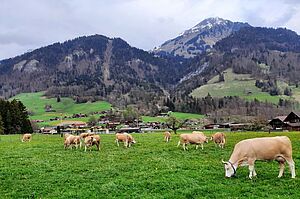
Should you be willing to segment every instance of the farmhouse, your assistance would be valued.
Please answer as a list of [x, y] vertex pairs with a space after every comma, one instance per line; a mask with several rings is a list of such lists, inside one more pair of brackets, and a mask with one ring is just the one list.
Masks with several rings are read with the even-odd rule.
[[278, 116], [276, 117], [269, 122], [269, 126], [270, 125], [273, 127], [271, 128], [275, 130], [278, 129], [283, 129], [285, 125], [284, 120], [285, 120], [287, 116]]
[[278, 116], [273, 119], [269, 122], [269, 125], [271, 125], [273, 129], [274, 130], [278, 129], [289, 130], [300, 131], [300, 114], [294, 113], [296, 112], [292, 112], [286, 116]]

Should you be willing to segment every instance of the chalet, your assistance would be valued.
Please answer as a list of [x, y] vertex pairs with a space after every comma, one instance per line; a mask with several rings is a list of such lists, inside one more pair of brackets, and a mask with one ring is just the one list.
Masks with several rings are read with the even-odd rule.
[[300, 114], [294, 113], [296, 112], [291, 112], [284, 120], [285, 125], [284, 129], [290, 130], [294, 130], [299, 131], [300, 129], [300, 116], [299, 116]]
[[219, 124], [206, 124], [208, 125], [204, 125], [203, 128], [204, 129], [218, 129], [219, 128]]
[[133, 132], [137, 133], [141, 133], [141, 128], [137, 127], [129, 127], [125, 128], [122, 128], [118, 130], [118, 133], [135, 133]]
[[287, 116], [278, 116], [276, 117], [269, 122], [269, 125], [273, 127], [272, 128], [273, 130], [284, 129], [285, 125], [284, 119], [285, 120]]
[[87, 125], [87, 123], [86, 122], [78, 121], [63, 121], [65, 122], [61, 122], [61, 123], [57, 125], [60, 126], [75, 128], [79, 128], [86, 127]]
[[41, 133], [46, 134], [56, 134], [57, 132], [54, 128], [48, 127], [42, 127], [40, 130]]
[[289, 130], [300, 131], [300, 114], [294, 113], [296, 112], [292, 112], [286, 116], [278, 116], [273, 119], [269, 122], [269, 125], [271, 125], [273, 130], [281, 129], [285, 130]]

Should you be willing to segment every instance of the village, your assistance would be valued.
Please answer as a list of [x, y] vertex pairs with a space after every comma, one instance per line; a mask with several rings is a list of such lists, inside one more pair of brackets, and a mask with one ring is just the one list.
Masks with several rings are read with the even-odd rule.
[[[90, 115], [78, 113], [70, 117], [60, 117], [50, 118], [50, 121], [56, 121], [60, 122], [55, 126], [51, 126], [38, 128], [34, 129], [36, 133], [49, 134], [63, 134], [67, 133], [78, 134], [86, 132], [92, 132], [96, 134], [132, 133], [145, 133], [168, 130], [172, 130], [171, 126], [166, 122], [157, 121], [149, 122], [144, 122], [140, 119], [127, 120], [125, 121], [119, 116], [107, 116], [108, 111], [94, 112], [94, 114], [100, 113], [102, 115], [92, 123], [80, 121], [80, 118], [86, 118]], [[231, 122], [221, 123], [210, 123], [210, 120], [205, 120], [205, 122], [194, 119], [188, 119], [184, 121], [181, 121], [180, 129], [185, 130], [216, 130], [229, 132], [248, 131], [254, 131], [252, 130], [269, 132], [292, 131], [300, 131], [300, 115], [292, 111], [287, 116], [278, 116], [263, 124], [256, 124], [248, 122], [246, 123]], [[165, 113], [161, 113], [156, 116], [165, 119], [170, 116], [170, 112]], [[35, 123], [44, 122], [44, 120], [31, 120]], [[67, 120], [71, 118], [75, 118], [79, 120]]]

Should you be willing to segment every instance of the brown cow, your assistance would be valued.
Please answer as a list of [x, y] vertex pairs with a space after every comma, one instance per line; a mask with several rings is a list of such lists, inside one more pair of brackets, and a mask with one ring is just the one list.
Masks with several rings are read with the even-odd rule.
[[167, 130], [164, 134], [164, 140], [167, 142], [169, 142], [171, 138], [171, 133], [168, 131]]
[[131, 135], [127, 133], [116, 133], [116, 137], [115, 141], [117, 144], [117, 146], [119, 146], [119, 142], [124, 142], [124, 145], [127, 149], [127, 147], [131, 147], [131, 144], [135, 144], [136, 142], [132, 136], [133, 135]]
[[216, 147], [217, 145], [221, 148], [224, 148], [226, 141], [225, 137], [226, 138], [225, 134], [221, 132], [218, 132], [216, 133], [211, 136], [211, 139], [215, 144]]
[[32, 135], [30, 134], [23, 134], [22, 138], [22, 142], [26, 142], [26, 141], [30, 142], [32, 138]]
[[202, 150], [203, 148], [203, 143], [206, 142], [206, 143], [208, 142], [208, 138], [203, 134], [199, 133], [193, 133], [191, 134], [181, 134], [180, 137], [180, 141], [178, 143], [177, 148], [181, 144], [183, 145], [183, 149], [186, 150], [188, 149], [186, 145], [189, 144], [195, 144], [196, 146], [196, 148], [197, 150], [200, 143]]
[[65, 140], [64, 143], [64, 148], [66, 149], [67, 147], [71, 147], [71, 150], [74, 144], [77, 150], [78, 148], [79, 143], [80, 145], [80, 136], [69, 135]]
[[84, 143], [85, 145], [85, 151], [86, 153], [87, 147], [88, 149], [89, 147], [91, 152], [91, 147], [94, 145], [96, 145], [96, 146], [99, 152], [100, 148], [100, 136], [98, 135], [93, 135], [85, 137]]
[[72, 134], [68, 133], [65, 133], [64, 136], [64, 140], [67, 140], [65, 139], [71, 135]]
[[244, 166], [249, 165], [249, 178], [251, 179], [257, 175], [254, 166], [255, 160], [275, 160], [279, 163], [280, 167], [278, 178], [282, 177], [284, 170], [285, 162], [287, 162], [290, 168], [292, 178], [295, 178], [295, 167], [294, 162], [292, 156], [292, 145], [290, 139], [286, 136], [279, 136], [275, 137], [271, 137], [257, 138], [243, 140], [236, 144], [230, 158], [227, 162], [221, 161], [224, 163], [225, 171], [225, 176], [230, 177], [235, 176], [238, 166]]
[[81, 139], [80, 146], [80, 150], [82, 146], [82, 143], [84, 143], [85, 138], [89, 136], [95, 135], [95, 133], [82, 133], [78, 136], [80, 136], [80, 141]]

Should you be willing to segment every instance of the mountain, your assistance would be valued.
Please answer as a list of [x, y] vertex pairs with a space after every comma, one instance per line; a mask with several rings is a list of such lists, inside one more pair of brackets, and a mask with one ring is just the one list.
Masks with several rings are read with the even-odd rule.
[[177, 88], [177, 89], [185, 92], [185, 94], [190, 94], [192, 90], [202, 85], [206, 84], [209, 79], [218, 74], [222, 80], [222, 72], [231, 67], [234, 73], [239, 74], [249, 74], [259, 80], [264, 80], [273, 82], [276, 86], [276, 80], [281, 80], [293, 85], [298, 85], [300, 81], [300, 36], [293, 31], [283, 28], [276, 28], [246, 27], [238, 31], [235, 32], [229, 36], [217, 42], [212, 50], [204, 55], [198, 57], [192, 61], [188, 68], [189, 73], [182, 78]]
[[209, 18], [204, 20], [192, 28], [183, 32], [179, 36], [164, 43], [159, 47], [154, 49], [153, 52], [159, 55], [163, 55], [180, 56], [186, 58], [190, 58], [202, 53], [208, 51], [213, 48], [216, 42], [228, 36], [232, 33], [239, 30], [243, 27], [249, 27], [251, 26], [247, 23], [233, 22], [226, 20], [216, 17], [218, 18]]
[[118, 38], [110, 38], [100, 35], [95, 35], [81, 37], [61, 43], [57, 43], [44, 47], [35, 50], [13, 58], [0, 61], [0, 95], [8, 98], [16, 94], [23, 92], [32, 92], [46, 90], [47, 95], [52, 96], [70, 96], [79, 101], [84, 100], [105, 99], [114, 103], [129, 103], [137, 101], [141, 101], [146, 98], [152, 99], [161, 96], [165, 89], [173, 85], [179, 80], [178, 76], [184, 67], [182, 62], [178, 62], [172, 59], [165, 59], [157, 57], [145, 51], [132, 47], [122, 39]]

